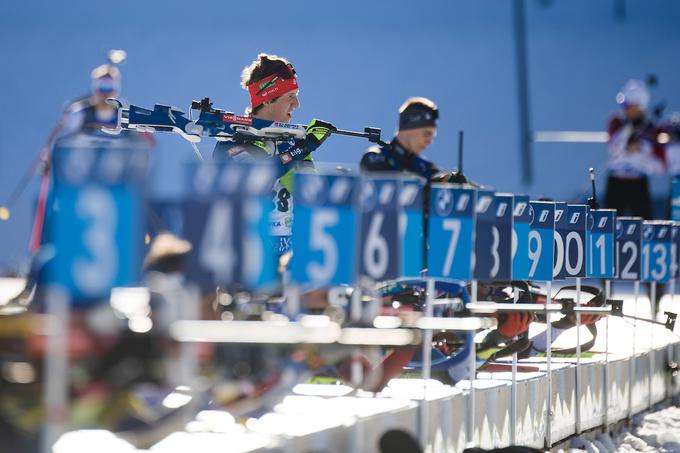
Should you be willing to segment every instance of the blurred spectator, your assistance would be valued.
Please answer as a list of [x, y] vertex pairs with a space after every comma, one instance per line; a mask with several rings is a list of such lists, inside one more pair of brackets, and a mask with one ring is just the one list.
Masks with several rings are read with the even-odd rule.
[[667, 170], [669, 175], [675, 178], [680, 178], [680, 112], [675, 112], [671, 114], [667, 123], [661, 126], [662, 131], [659, 135], [659, 141], [665, 143], [666, 143], [666, 150]]
[[608, 144], [609, 160], [607, 165], [609, 173], [604, 207], [617, 210], [618, 215], [631, 215], [651, 219], [652, 215], [648, 176], [663, 173], [665, 169], [665, 148], [657, 139], [659, 130], [655, 124], [647, 118], [646, 111], [650, 101], [650, 92], [643, 81], [634, 79], [628, 81], [615, 98], [622, 110], [610, 119], [608, 125], [609, 140]]
[[668, 218], [674, 220], [680, 218], [680, 187], [676, 181], [680, 179], [680, 112], [675, 112], [670, 115], [669, 119], [665, 124], [661, 125], [661, 132], [658, 137], [659, 142], [666, 144], [666, 149], [667, 171], [673, 182], [671, 186], [667, 208]]
[[61, 121], [61, 136], [80, 131], [98, 131], [103, 127], [112, 128], [117, 127], [117, 108], [107, 103], [106, 99], [111, 97], [115, 98], [119, 96], [121, 88], [121, 73], [117, 67], [109, 64], [104, 64], [94, 69], [91, 73], [91, 94], [86, 97], [72, 101], [65, 109]]
[[60, 116], [57, 124], [49, 136], [40, 154], [41, 168], [40, 172], [42, 178], [37, 206], [35, 213], [29, 248], [32, 253], [37, 251], [43, 239], [42, 235], [44, 227], [47, 206], [50, 181], [50, 171], [53, 147], [58, 138], [80, 132], [89, 133], [97, 133], [104, 127], [114, 129], [117, 125], [118, 108], [105, 102], [108, 97], [118, 97], [121, 87], [121, 75], [119, 69], [111, 64], [104, 64], [94, 69], [91, 73], [91, 91], [90, 95], [69, 102]]

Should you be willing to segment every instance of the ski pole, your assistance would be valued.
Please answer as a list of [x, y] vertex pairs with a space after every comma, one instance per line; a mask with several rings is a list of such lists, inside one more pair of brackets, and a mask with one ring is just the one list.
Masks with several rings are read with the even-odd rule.
[[35, 175], [38, 165], [42, 161], [43, 152], [41, 152], [31, 163], [26, 170], [10, 195], [2, 206], [9, 213], [17, 200], [24, 192]]
[[11, 210], [16, 202], [23, 194], [27, 188], [36, 172], [41, 162], [46, 166], [43, 169], [43, 174], [49, 171], [49, 166], [52, 148], [57, 138], [63, 127], [64, 114], [62, 113], [59, 118], [56, 125], [50, 133], [45, 143], [39, 152], [29, 165], [21, 178], [4, 204], [0, 205], [0, 220], [8, 220], [11, 214]]

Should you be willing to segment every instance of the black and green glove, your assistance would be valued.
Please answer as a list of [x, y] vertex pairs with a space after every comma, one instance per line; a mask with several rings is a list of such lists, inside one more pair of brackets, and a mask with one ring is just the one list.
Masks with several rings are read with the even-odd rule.
[[314, 119], [307, 125], [305, 144], [308, 151], [311, 152], [315, 150], [330, 136], [331, 132], [338, 129], [330, 123], [318, 119]]

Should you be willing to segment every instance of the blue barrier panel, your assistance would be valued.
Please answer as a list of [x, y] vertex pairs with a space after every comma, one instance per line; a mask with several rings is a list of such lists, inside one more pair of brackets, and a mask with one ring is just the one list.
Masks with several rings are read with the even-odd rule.
[[643, 224], [641, 248], [642, 269], [641, 276], [641, 281], [646, 282], [669, 282], [671, 277], [672, 259], [672, 226], [671, 222], [665, 221], [645, 221]]
[[363, 176], [360, 180], [360, 191], [358, 206], [360, 211], [359, 248], [359, 271], [361, 276], [365, 276], [374, 281], [383, 281], [399, 278], [401, 269], [400, 258], [401, 243], [399, 233], [400, 207], [398, 196], [401, 188], [401, 181], [397, 179], [375, 176]]
[[39, 272], [38, 279], [41, 284], [57, 284], [68, 290], [75, 304], [86, 304], [109, 298], [111, 287], [139, 285], [144, 247], [144, 207], [142, 199], [149, 150], [148, 143], [132, 135], [108, 136], [77, 134], [60, 139], [55, 145], [53, 157], [54, 184], [51, 199], [54, 209], [47, 213], [45, 243], [41, 250], [42, 259], [49, 253], [50, 258]]
[[564, 237], [564, 268], [567, 278], [573, 278], [586, 277], [587, 273], [588, 251], [588, 232], [587, 228], [588, 216], [588, 206], [584, 205], [568, 205], [566, 213], [567, 217], [567, 223], [566, 234]]
[[621, 280], [638, 281], [641, 277], [641, 259], [642, 219], [637, 217], [618, 217], [616, 221], [616, 278]]
[[514, 199], [513, 220], [513, 232], [512, 255], [513, 253], [512, 272], [513, 278], [517, 280], [528, 280], [531, 267], [531, 261], [528, 256], [529, 246], [529, 234], [531, 218], [531, 213], [529, 203], [529, 196], [523, 195], [516, 195]]
[[588, 276], [594, 278], [604, 278], [609, 279], [615, 277], [615, 246], [616, 210], [591, 210], [589, 222], [590, 235], [589, 246], [589, 258]]
[[230, 289], [244, 289], [254, 291], [273, 289], [278, 283], [276, 271], [278, 254], [276, 250], [277, 246], [270, 235], [271, 189], [276, 176], [274, 167], [262, 164], [242, 164], [230, 162], [223, 164], [205, 164], [193, 167], [191, 201], [184, 204], [184, 226], [186, 236], [193, 245], [187, 268], [187, 277], [206, 290], [218, 286]]
[[494, 194], [493, 192], [479, 190], [476, 205], [475, 253], [474, 278], [480, 280], [510, 280], [512, 276], [512, 236], [513, 196], [505, 194]]
[[530, 206], [531, 218], [529, 234], [527, 245], [527, 256], [530, 263], [528, 275], [528, 279], [536, 281], [551, 281], [553, 277], [554, 249], [553, 245], [555, 230], [555, 202], [530, 201]]
[[401, 247], [400, 249], [401, 263], [402, 264], [400, 273], [402, 277], [412, 278], [419, 277], [424, 266], [423, 259], [424, 234], [423, 229], [423, 210], [425, 181], [421, 178], [409, 178], [402, 181], [399, 197], [399, 201], [402, 210], [399, 223]]
[[297, 198], [293, 228], [293, 238], [295, 250], [292, 260], [292, 280], [300, 284], [307, 284], [317, 287], [332, 285], [352, 284], [356, 281], [357, 267], [356, 245], [357, 231], [356, 214], [354, 210], [355, 194], [359, 184], [357, 177], [346, 175], [329, 175], [299, 172], [295, 177], [295, 186], [301, 189]]
[[475, 205], [476, 191], [472, 189], [449, 184], [433, 184], [431, 189], [429, 219], [428, 276], [435, 278], [453, 279], [466, 281], [472, 278], [472, 260], [475, 220]]

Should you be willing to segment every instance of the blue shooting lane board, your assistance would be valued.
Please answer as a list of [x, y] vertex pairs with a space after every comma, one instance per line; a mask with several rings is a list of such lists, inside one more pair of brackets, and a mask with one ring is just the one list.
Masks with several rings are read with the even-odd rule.
[[567, 204], [563, 202], [555, 202], [555, 223], [554, 246], [554, 254], [553, 279], [558, 280], [562, 280], [566, 278], [566, 271], [564, 265], [564, 260], [565, 240], [568, 230]]
[[673, 221], [671, 226], [672, 230], [671, 236], [672, 246], [671, 245], [672, 254], [671, 261], [672, 259], [671, 272], [671, 279], [674, 279], [678, 277], [680, 266], [680, 254], [678, 253], [680, 250], [679, 246], [680, 244], [680, 222]]
[[230, 163], [196, 165], [191, 167], [191, 202], [184, 204], [184, 231], [193, 248], [189, 256], [186, 276], [206, 290], [220, 286], [231, 290], [268, 291], [277, 285], [277, 254], [269, 233], [271, 204], [271, 188], [276, 176], [276, 168], [263, 163], [253, 164]]
[[530, 280], [539, 281], [551, 281], [553, 277], [554, 250], [555, 216], [555, 203], [551, 202], [535, 201], [531, 201], [529, 206], [531, 219], [530, 224], [529, 235], [527, 243], [527, 256], [529, 263], [529, 267], [528, 276]]
[[615, 274], [615, 240], [616, 218], [616, 210], [603, 209], [601, 210], [590, 210], [589, 229], [590, 229], [589, 244], [590, 251], [589, 252], [588, 276], [594, 278], [603, 278], [607, 279], [614, 278]]
[[529, 271], [531, 267], [531, 263], [528, 256], [529, 244], [529, 234], [531, 215], [529, 204], [529, 196], [523, 195], [516, 195], [514, 200], [513, 221], [513, 241], [512, 246], [513, 262], [512, 275], [515, 280], [529, 280]]
[[498, 252], [499, 258], [499, 269], [494, 279], [509, 280], [513, 279], [512, 270], [512, 247], [513, 225], [514, 195], [510, 194], [497, 194], [494, 195], [495, 201], [495, 220], [499, 235], [499, 242]]
[[392, 280], [400, 277], [401, 263], [400, 251], [402, 243], [399, 233], [399, 224], [401, 207], [399, 201], [401, 180], [388, 177], [363, 175], [360, 179], [360, 191], [358, 197], [359, 209], [361, 214], [359, 235], [359, 274], [374, 281], [381, 281]]
[[672, 259], [672, 223], [667, 221], [643, 221], [642, 238], [642, 272], [641, 281], [646, 282], [669, 282], [671, 277]]
[[147, 143], [131, 135], [107, 136], [76, 134], [60, 139], [55, 145], [53, 156], [54, 185], [51, 197], [58, 209], [52, 212], [46, 224], [45, 241], [40, 253], [53, 255], [39, 271], [38, 279], [41, 284], [61, 286], [68, 291], [75, 305], [85, 305], [109, 298], [111, 288], [139, 285], [144, 249], [144, 226], [143, 183], [145, 179], [149, 148]]
[[485, 190], [479, 190], [477, 196], [476, 210], [475, 249], [475, 255], [474, 278], [482, 281], [499, 280], [510, 280], [512, 276], [512, 270], [513, 196], [506, 194], [495, 194], [491, 191]]
[[468, 281], [472, 279], [472, 257], [474, 241], [476, 190], [451, 184], [440, 184], [436, 183], [431, 186], [428, 227], [429, 234], [428, 261], [428, 276], [434, 278]]
[[[242, 178], [241, 165], [221, 166], [215, 164], [192, 166], [191, 203], [184, 204], [184, 233], [193, 246], [186, 267], [187, 278], [196, 283], [204, 290], [213, 289], [217, 286], [231, 288], [238, 285], [240, 278], [239, 271], [242, 266], [242, 254], [240, 238], [243, 234], [242, 227], [242, 212], [241, 199], [238, 195]], [[224, 181], [230, 180], [233, 184], [217, 186], [222, 173]]]
[[671, 206], [671, 219], [675, 221], [680, 221], [680, 178], [674, 178], [672, 181]]
[[357, 217], [354, 207], [359, 182], [357, 177], [348, 175], [337, 175], [316, 173], [298, 172], [295, 176], [295, 185], [297, 193], [293, 229], [294, 254], [292, 260], [292, 279], [295, 283], [317, 287], [334, 285], [353, 284], [357, 276]]
[[402, 277], [413, 278], [419, 278], [424, 267], [423, 258], [424, 235], [423, 228], [423, 209], [425, 180], [417, 177], [402, 180], [399, 197], [399, 202], [401, 206], [401, 210], [399, 222], [401, 247], [400, 252], [402, 266], [400, 273]]
[[582, 278], [587, 276], [588, 248], [588, 233], [587, 229], [589, 209], [587, 205], [573, 205], [569, 204], [566, 211], [567, 221], [566, 235], [563, 237], [564, 241], [564, 269], [567, 278]]
[[616, 278], [622, 280], [636, 281], [640, 280], [641, 274], [641, 251], [642, 229], [642, 218], [636, 217], [617, 217], [616, 222], [616, 264], [615, 268]]

